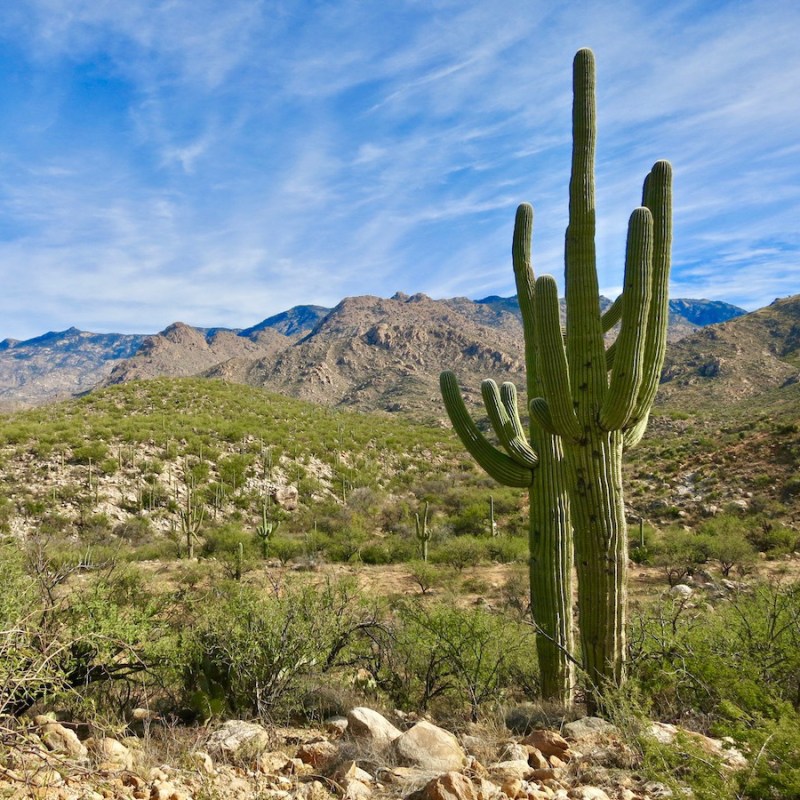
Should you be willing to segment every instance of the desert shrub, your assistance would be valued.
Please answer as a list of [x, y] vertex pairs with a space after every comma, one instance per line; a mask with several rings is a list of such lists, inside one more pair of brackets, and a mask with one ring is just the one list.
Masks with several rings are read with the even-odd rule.
[[328, 582], [321, 587], [301, 583], [288, 585], [265, 597], [249, 587], [239, 584], [217, 587], [215, 602], [208, 604], [187, 635], [184, 682], [190, 704], [204, 716], [223, 713], [273, 715], [279, 711], [287, 712], [302, 694], [301, 689], [309, 677], [332, 670], [342, 660], [350, 663], [357, 659], [361, 647], [369, 649], [358, 637], [372, 625], [378, 624], [373, 612], [359, 598], [352, 584]]
[[437, 542], [436, 546], [432, 548], [429, 557], [432, 563], [450, 566], [459, 571], [469, 567], [476, 566], [486, 558], [486, 540], [471, 536], [460, 536], [458, 537], [451, 537], [443, 541]]
[[759, 524], [751, 526], [747, 532], [747, 539], [757, 550], [772, 558], [792, 552], [800, 546], [800, 535], [794, 530], [766, 518], [761, 520]]
[[172, 650], [174, 640], [160, 616], [161, 604], [143, 590], [140, 579], [134, 573], [109, 567], [82, 585], [82, 590], [57, 599], [53, 592], [71, 573], [70, 567], [47, 561], [45, 555], [34, 562], [35, 579], [26, 573], [32, 556], [4, 550], [4, 579], [0, 588], [0, 711], [17, 715], [44, 699], [85, 698], [93, 694], [98, 684], [113, 682], [127, 687], [121, 695], [136, 703], [136, 688], [154, 684], [165, 685], [169, 666], [174, 661]]
[[134, 546], [141, 544], [150, 539], [153, 534], [152, 526], [148, 518], [140, 516], [132, 516], [114, 526], [113, 530], [113, 534], [121, 539]]
[[746, 572], [755, 561], [755, 550], [744, 534], [741, 529], [718, 529], [711, 523], [707, 523], [701, 529], [703, 551], [709, 559], [718, 563], [723, 575], [727, 577], [735, 566], [742, 573]]
[[413, 560], [408, 563], [409, 575], [414, 584], [418, 586], [422, 594], [427, 594], [434, 588], [442, 585], [445, 576], [440, 568], [423, 560], [422, 559]]
[[500, 535], [502, 536], [492, 537], [485, 542], [485, 548], [488, 558], [499, 563], [509, 563], [526, 560], [529, 553], [528, 543], [525, 537], [517, 536]]
[[13, 626], [33, 608], [37, 592], [34, 578], [28, 574], [26, 567], [26, 555], [15, 540], [3, 538], [0, 542], [0, 562], [3, 566], [3, 579], [0, 583], [0, 628], [5, 629]]
[[305, 553], [305, 546], [303, 542], [299, 540], [283, 536], [276, 536], [270, 540], [269, 551], [270, 555], [278, 559], [282, 564], [286, 564], [290, 561], [301, 556]]
[[70, 461], [76, 464], [87, 464], [91, 463], [96, 465], [105, 460], [108, 456], [108, 448], [105, 442], [99, 440], [95, 440], [84, 444], [74, 449]]
[[203, 543], [198, 553], [203, 557], [215, 557], [220, 558], [235, 554], [241, 542], [248, 556], [255, 556], [255, 544], [252, 535], [244, 530], [238, 523], [228, 523], [203, 529]]
[[731, 736], [749, 749], [754, 759], [751, 770], [739, 774], [738, 797], [771, 798], [794, 796], [784, 790], [800, 785], [800, 762], [797, 758], [800, 724], [800, 582], [760, 583], [717, 604], [713, 613], [676, 601], [656, 605], [633, 620], [631, 635], [632, 657], [631, 661], [632, 687], [647, 701], [651, 712], [660, 719], [701, 719], [712, 734]]
[[503, 698], [514, 681], [512, 677], [522, 672], [532, 673], [533, 630], [513, 620], [482, 608], [460, 609], [447, 600], [427, 606], [413, 600], [401, 604], [396, 610], [396, 624], [391, 651], [388, 655], [381, 681], [394, 703], [404, 708], [427, 710], [435, 706], [439, 713], [461, 716], [465, 710], [472, 720], [477, 720], [484, 707]]
[[396, 537], [374, 538], [364, 544], [360, 549], [360, 560], [366, 564], [387, 564], [404, 562], [414, 558], [417, 553], [417, 548], [414, 542]]
[[690, 575], [699, 564], [705, 563], [708, 557], [705, 540], [697, 535], [679, 528], [669, 528], [663, 532], [659, 541], [653, 543], [649, 561], [662, 571], [671, 586], [680, 583]]
[[489, 533], [489, 507], [488, 502], [473, 502], [465, 507], [458, 513], [450, 518], [450, 526], [453, 534], [457, 536], [468, 535], [474, 536]]

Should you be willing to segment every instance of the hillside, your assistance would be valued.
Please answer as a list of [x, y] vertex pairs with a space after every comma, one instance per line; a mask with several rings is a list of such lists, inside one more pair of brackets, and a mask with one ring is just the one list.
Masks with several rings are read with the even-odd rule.
[[[488, 297], [477, 301], [461, 298], [435, 301], [422, 295], [407, 296], [399, 293], [389, 300], [365, 297], [346, 298], [334, 310], [318, 306], [297, 306], [245, 329], [199, 328], [176, 322], [158, 334], [143, 336], [87, 333], [72, 329], [22, 342], [7, 340], [0, 346], [0, 408], [24, 407], [80, 394], [98, 386], [163, 376], [203, 375], [260, 386], [329, 404], [427, 414], [430, 399], [437, 394], [435, 377], [439, 370], [457, 365], [470, 384], [498, 363], [512, 375], [521, 357], [521, 328], [516, 298]], [[743, 312], [731, 305], [700, 300], [676, 300], [671, 302], [670, 341], [677, 341], [702, 325], [729, 318]]]
[[680, 400], [696, 405], [719, 405], [738, 399], [754, 397], [767, 390], [786, 386], [800, 380], [800, 294], [775, 301], [769, 306], [736, 319], [703, 329], [669, 347], [663, 371], [659, 402], [666, 404]]
[[144, 336], [136, 335], [88, 333], [71, 328], [62, 332], [49, 332], [39, 337], [21, 342], [7, 339], [0, 343], [0, 407], [7, 409], [26, 406], [32, 403], [44, 403], [89, 391], [110, 374], [115, 363], [133, 356], [145, 340]]
[[[389, 299], [362, 297], [347, 298], [325, 315], [311, 318], [315, 326], [298, 340], [279, 351], [253, 359], [246, 352], [194, 373], [255, 386], [328, 405], [404, 413], [417, 419], [442, 419], [438, 398], [438, 374], [445, 369], [454, 369], [469, 393], [468, 399], [477, 398], [481, 379], [490, 375], [498, 379], [524, 384], [521, 321], [515, 298], [490, 297], [475, 302], [463, 297], [437, 301], [421, 294], [410, 296], [399, 293]], [[727, 319], [742, 311], [726, 304], [701, 301], [675, 300], [670, 323], [670, 339], [674, 341], [697, 329], [697, 323], [717, 318]], [[175, 365], [145, 363], [140, 354], [118, 366], [109, 382], [117, 382], [161, 374], [189, 374], [182, 369], [187, 360], [177, 348], [171, 352]]]

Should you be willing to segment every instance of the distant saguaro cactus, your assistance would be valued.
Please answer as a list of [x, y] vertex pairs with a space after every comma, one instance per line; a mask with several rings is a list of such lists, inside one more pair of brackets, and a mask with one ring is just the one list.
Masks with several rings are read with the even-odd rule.
[[262, 557], [266, 560], [269, 555], [269, 547], [272, 536], [276, 533], [280, 525], [280, 520], [276, 521], [271, 518], [270, 510], [271, 506], [271, 499], [269, 494], [262, 505], [261, 523], [256, 526], [256, 534], [261, 541], [262, 549]]
[[[566, 342], [562, 331], [556, 281], [548, 275], [538, 278], [535, 288], [536, 343], [543, 396], [531, 395], [530, 411], [540, 426], [561, 438], [566, 453], [578, 583], [578, 604], [583, 664], [595, 691], [607, 684], [619, 685], [625, 678], [626, 581], [628, 552], [621, 469], [623, 450], [638, 444], [645, 430], [659, 381], [666, 345], [671, 237], [671, 166], [659, 160], [645, 179], [642, 206], [633, 211], [629, 222], [623, 292], [604, 316], [600, 311], [595, 249], [594, 167], [596, 132], [594, 55], [588, 48], [577, 52], [574, 62], [573, 146], [569, 214], [565, 251]], [[618, 321], [622, 322], [617, 340], [606, 350], [604, 335]], [[589, 698], [590, 706], [597, 704], [596, 691]]]
[[431, 530], [428, 525], [428, 515], [429, 505], [427, 501], [424, 505], [424, 510], [421, 518], [419, 512], [415, 513], [415, 535], [420, 544], [422, 560], [428, 562], [428, 547], [431, 537]]

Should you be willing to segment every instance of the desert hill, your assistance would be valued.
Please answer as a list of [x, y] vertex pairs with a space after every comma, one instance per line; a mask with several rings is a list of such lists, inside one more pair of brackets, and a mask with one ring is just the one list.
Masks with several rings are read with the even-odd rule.
[[[94, 387], [162, 376], [206, 376], [259, 386], [328, 404], [411, 413], [428, 413], [431, 399], [438, 397], [436, 377], [443, 368], [455, 368], [466, 385], [476, 388], [485, 375], [522, 382], [521, 322], [515, 297], [489, 297], [475, 301], [463, 297], [435, 301], [422, 294], [410, 296], [400, 293], [389, 299], [373, 297], [347, 297], [333, 309], [310, 305], [297, 306], [245, 329], [199, 328], [177, 322], [155, 335], [94, 334], [72, 329], [21, 342], [7, 340], [0, 344], [0, 405], [6, 409], [34, 405], [84, 393]], [[745, 313], [734, 306], [718, 302], [679, 299], [671, 302], [670, 339], [676, 342], [700, 327]]]
[[663, 404], [672, 401], [678, 396], [691, 397], [696, 402], [722, 403], [758, 394], [766, 390], [779, 388], [800, 380], [800, 294], [775, 301], [767, 307], [733, 320], [702, 329], [672, 345], [668, 348], [659, 395]]
[[[164, 352], [175, 359], [173, 366], [165, 358], [157, 362], [140, 353], [117, 366], [107, 383], [118, 383], [135, 378], [195, 374], [256, 386], [324, 404], [403, 413], [428, 419], [440, 414], [438, 398], [438, 374], [444, 369], [455, 369], [469, 394], [477, 397], [481, 380], [487, 376], [524, 384], [521, 320], [515, 298], [489, 297], [475, 302], [464, 297], [436, 301], [420, 293], [410, 296], [399, 293], [388, 299], [367, 296], [346, 298], [327, 314], [321, 309], [295, 314], [294, 320], [304, 320], [311, 327], [296, 341], [275, 342], [275, 349], [255, 357], [242, 346], [241, 352], [193, 373], [186, 372], [187, 363], [199, 363], [176, 347]], [[675, 300], [672, 307], [669, 338], [674, 342], [711, 320], [728, 319], [744, 312], [731, 305], [707, 301]], [[273, 329], [301, 332], [301, 322], [289, 328], [276, 316]], [[148, 346], [156, 347], [162, 333]]]

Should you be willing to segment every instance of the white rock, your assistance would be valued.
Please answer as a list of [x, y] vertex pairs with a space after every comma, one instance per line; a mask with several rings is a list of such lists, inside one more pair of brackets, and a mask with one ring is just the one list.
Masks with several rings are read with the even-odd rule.
[[454, 735], [447, 731], [423, 720], [395, 739], [392, 744], [392, 750], [402, 764], [444, 772], [457, 771], [463, 768], [466, 762], [466, 754]]
[[376, 750], [385, 750], [396, 739], [401, 735], [401, 731], [377, 712], [367, 707], [356, 707], [347, 712], [348, 730], [352, 736], [366, 741], [373, 745]]
[[231, 720], [226, 722], [210, 735], [206, 743], [206, 748], [210, 753], [230, 756], [255, 755], [267, 747], [269, 742], [269, 733], [260, 725], [238, 720]]

